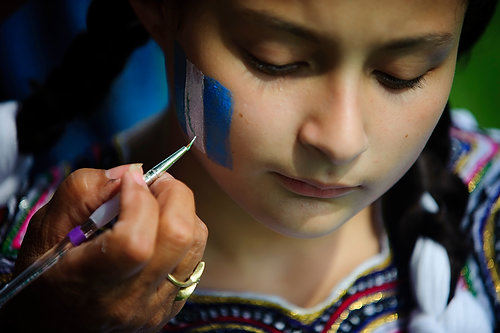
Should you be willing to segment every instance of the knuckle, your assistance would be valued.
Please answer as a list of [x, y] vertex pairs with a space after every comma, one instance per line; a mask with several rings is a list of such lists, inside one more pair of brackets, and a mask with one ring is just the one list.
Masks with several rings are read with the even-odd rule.
[[161, 231], [166, 240], [170, 242], [170, 244], [180, 249], [185, 249], [189, 248], [193, 245], [194, 241], [194, 237], [192, 227], [187, 224], [189, 223], [178, 223], [173, 226], [170, 223], [170, 227], [166, 228], [161, 228]]
[[64, 182], [64, 185], [70, 193], [78, 193], [82, 191], [88, 190], [89, 186], [89, 173], [91, 169], [85, 168], [83, 169], [79, 169], [73, 172], [68, 176]]
[[129, 234], [117, 236], [121, 239], [116, 240], [114, 239], [110, 241], [115, 244], [116, 250], [120, 252], [120, 256], [126, 260], [135, 264], [142, 264], [147, 262], [153, 257], [154, 251], [154, 244], [148, 242], [144, 242], [138, 234], [128, 233]]
[[194, 194], [192, 190], [186, 185], [180, 181], [176, 180], [175, 181], [173, 184], [173, 190], [184, 196], [185, 198], [190, 199], [194, 201]]
[[152, 258], [154, 252], [152, 244], [149, 244], [145, 242], [138, 240], [138, 237], [130, 237], [128, 242], [124, 243], [126, 244], [123, 249], [123, 252], [130, 261], [138, 263], [144, 263], [148, 261]]
[[83, 209], [89, 209], [88, 205], [89, 199], [87, 198], [95, 196], [96, 190], [92, 188], [92, 180], [95, 173], [95, 169], [78, 169], [66, 177], [57, 190], [50, 202], [51, 211], [58, 211], [62, 206], [69, 212], [79, 212]]
[[163, 181], [163, 183], [168, 182], [168, 185], [164, 187], [162, 191], [159, 192], [159, 199], [163, 202], [165, 202], [172, 198], [177, 198], [183, 200], [188, 200], [194, 202], [194, 194], [192, 190], [185, 184], [178, 180], [174, 179], [174, 180]]
[[128, 193], [127, 196], [126, 204], [132, 207], [138, 207], [142, 210], [147, 210], [151, 214], [158, 215], [159, 211], [159, 205], [157, 201], [151, 196], [149, 192], [145, 191], [133, 191], [135, 192]]
[[199, 234], [198, 242], [202, 244], [205, 244], [208, 238], [209, 231], [208, 230], [207, 226], [200, 220], [199, 219], [198, 228], [198, 236]]

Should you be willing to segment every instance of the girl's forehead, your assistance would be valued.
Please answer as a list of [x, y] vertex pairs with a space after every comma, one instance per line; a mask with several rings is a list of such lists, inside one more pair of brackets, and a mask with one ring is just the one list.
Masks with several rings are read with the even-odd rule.
[[281, 28], [310, 38], [317, 37], [323, 37], [327, 39], [335, 39], [342, 35], [348, 38], [350, 32], [358, 38], [360, 34], [370, 38], [377, 38], [381, 41], [421, 34], [440, 31], [445, 32], [458, 32], [462, 23], [466, 2], [461, 0], [343, 0], [225, 0], [217, 6], [223, 22], [242, 23], [273, 28]]

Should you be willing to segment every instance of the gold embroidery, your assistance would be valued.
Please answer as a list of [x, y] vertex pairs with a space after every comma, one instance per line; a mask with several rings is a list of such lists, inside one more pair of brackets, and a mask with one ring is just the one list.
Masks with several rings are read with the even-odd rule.
[[396, 321], [398, 318], [398, 313], [394, 313], [392, 314], [385, 315], [373, 321], [362, 330], [361, 329], [361, 333], [368, 333], [372, 332], [377, 328], [385, 324]]
[[494, 238], [495, 217], [497, 213], [500, 208], [500, 196], [495, 203], [492, 208], [491, 213], [487, 221], [483, 234], [483, 248], [487, 263], [487, 267], [490, 272], [495, 288], [498, 300], [500, 300], [500, 278], [496, 267], [495, 266], [495, 250], [493, 242]]
[[[233, 303], [248, 304], [258, 306], [263, 306], [277, 310], [283, 313], [283, 314], [304, 324], [309, 324], [311, 323], [324, 313], [325, 310], [330, 307], [347, 293], [347, 291], [352, 285], [352, 284], [344, 290], [334, 299], [331, 302], [320, 309], [312, 313], [300, 313], [292, 311], [277, 304], [269, 301], [258, 299], [250, 299], [233, 296], [222, 296], [200, 295], [193, 294], [190, 298], [191, 301], [195, 303], [205, 304], [210, 303]], [[389, 254], [383, 262], [376, 266], [370, 268], [358, 275], [353, 281], [355, 281], [359, 278], [366, 275], [371, 272], [379, 271], [389, 266], [391, 262], [392, 254]]]
[[[478, 146], [477, 141], [476, 143], [476, 138], [469, 135], [465, 135], [467, 136], [459, 139], [465, 141], [471, 145], [469, 151], [464, 151], [464, 153], [459, 157], [455, 163], [454, 168], [454, 172], [459, 175], [463, 170], [465, 166], [471, 159], [472, 152], [476, 151]], [[469, 193], [473, 192], [484, 175], [486, 171], [487, 167], [483, 167], [475, 173], [467, 185]]]
[[468, 185], [468, 187], [469, 193], [473, 192], [479, 183], [486, 172], [490, 165], [490, 163], [489, 163], [485, 166], [473, 176]]
[[388, 291], [384, 292], [378, 292], [372, 295], [366, 296], [361, 298], [354, 302], [345, 310], [340, 314], [339, 318], [335, 321], [327, 332], [332, 333], [337, 332], [341, 324], [348, 316], [351, 311], [357, 310], [366, 305], [379, 301], [383, 298], [386, 298], [394, 295], [396, 293], [393, 291]]
[[462, 170], [467, 161], [467, 159], [468, 155], [461, 155], [458, 160], [455, 164], [455, 168], [454, 168], [456, 173], [459, 174]]
[[201, 333], [204, 332], [208, 332], [217, 329], [236, 329], [247, 332], [262, 333], [266, 333], [266, 331], [250, 326], [246, 325], [232, 324], [227, 324], [221, 323], [223, 324], [210, 324], [209, 326], [191, 330], [193, 332], [197, 332]]

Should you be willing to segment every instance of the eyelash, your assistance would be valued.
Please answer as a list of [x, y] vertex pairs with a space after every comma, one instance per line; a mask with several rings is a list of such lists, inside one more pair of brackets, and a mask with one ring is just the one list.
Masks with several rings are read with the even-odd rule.
[[[253, 68], [264, 74], [277, 77], [284, 76], [294, 73], [302, 67], [307, 66], [307, 62], [299, 62], [282, 65], [276, 65], [265, 62], [257, 58], [248, 52], [245, 52], [246, 57]], [[421, 88], [425, 74], [419, 76], [415, 78], [408, 80], [401, 79], [380, 71], [373, 71], [381, 85], [391, 90], [399, 90]]]
[[394, 90], [412, 89], [417, 88], [421, 88], [423, 80], [425, 74], [419, 76], [410, 80], [406, 80], [400, 79], [386, 73], [378, 71], [374, 71], [374, 75], [375, 74], [379, 83], [389, 89]]
[[276, 65], [265, 62], [257, 58], [248, 52], [245, 52], [245, 56], [252, 67], [262, 73], [272, 76], [285, 76], [294, 73], [302, 67], [308, 65], [304, 62], [299, 62], [282, 65]]

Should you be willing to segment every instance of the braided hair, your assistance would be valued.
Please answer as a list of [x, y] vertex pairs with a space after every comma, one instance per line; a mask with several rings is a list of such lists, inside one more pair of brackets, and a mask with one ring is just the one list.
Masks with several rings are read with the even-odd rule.
[[[60, 67], [52, 72], [46, 82], [24, 101], [17, 118], [18, 138], [20, 151], [24, 153], [37, 153], [51, 146], [59, 138], [68, 122], [78, 115], [85, 115], [94, 111], [106, 95], [114, 78], [121, 72], [132, 52], [147, 41], [149, 37], [138, 21], [128, 2], [124, 0], [93, 0], [89, 8], [87, 22], [88, 30], [77, 36], [70, 46]], [[449, 258], [451, 274], [449, 300], [452, 298], [461, 270], [472, 247], [466, 232], [459, 227], [469, 195], [467, 189], [461, 180], [449, 170], [451, 143], [449, 132], [452, 123], [448, 105], [423, 151], [413, 166], [382, 198], [383, 217], [402, 284], [400, 285], [401, 293], [411, 300], [408, 264], [418, 238], [427, 237], [442, 245]], [[464, 20], [458, 52], [460, 57], [466, 55], [484, 31], [494, 13], [497, 0], [469, 0]], [[438, 212], [431, 212], [422, 206], [421, 199], [424, 194], [430, 194], [439, 206]]]
[[[402, 178], [382, 197], [383, 218], [393, 252], [394, 261], [398, 269], [401, 282], [400, 288], [402, 292], [411, 303], [406, 306], [412, 309], [415, 302], [410, 292], [409, 263], [418, 238], [424, 237], [431, 239], [444, 247], [449, 258], [451, 275], [448, 302], [452, 299], [462, 269], [468, 256], [472, 251], [472, 244], [466, 230], [462, 230], [460, 225], [466, 209], [468, 197], [468, 190], [460, 178], [449, 169], [451, 149], [451, 140], [449, 134], [451, 123], [450, 107], [447, 103], [443, 114], [423, 151], [416, 162]], [[469, 0], [466, 12], [458, 52], [459, 57], [466, 55], [484, 31], [495, 10], [497, 0]], [[430, 211], [422, 205], [422, 197], [430, 194], [440, 208], [436, 211]]]
[[31, 95], [23, 102], [16, 119], [18, 132], [17, 137], [20, 152], [26, 154], [34, 154], [42, 152], [50, 148], [59, 139], [68, 123], [76, 117], [89, 115], [94, 112], [107, 95], [114, 79], [121, 73], [133, 51], [147, 42], [150, 37], [138, 20], [128, 2], [123, 0], [113, 0], [99, 1], [93, 0], [89, 7], [87, 17], [87, 30], [77, 35], [70, 45], [59, 67], [52, 71], [43, 85], [37, 87]]

